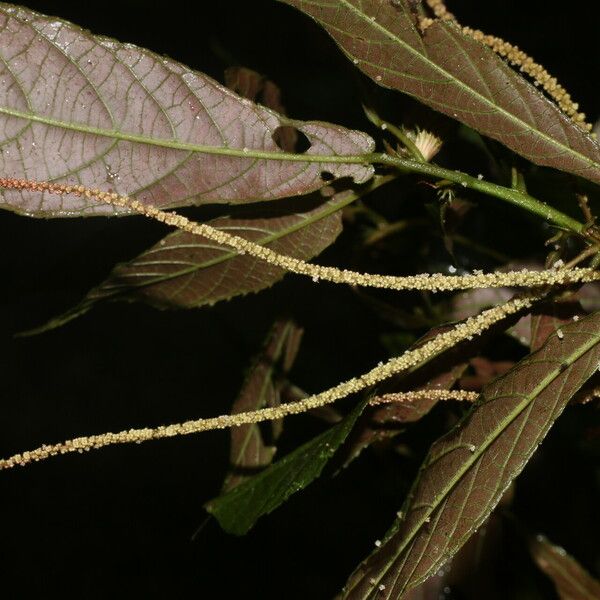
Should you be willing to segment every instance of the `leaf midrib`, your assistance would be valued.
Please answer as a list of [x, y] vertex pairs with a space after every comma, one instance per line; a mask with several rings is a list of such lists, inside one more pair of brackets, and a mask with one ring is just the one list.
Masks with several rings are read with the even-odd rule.
[[239, 158], [251, 158], [280, 161], [297, 162], [354, 164], [368, 164], [374, 155], [367, 153], [360, 155], [332, 155], [304, 154], [258, 150], [249, 148], [243, 149], [228, 147], [200, 145], [181, 141], [176, 139], [156, 138], [120, 131], [93, 127], [84, 124], [64, 121], [5, 107], [0, 107], [0, 114], [10, 116], [80, 133], [100, 136], [127, 142], [136, 143], [175, 150], [182, 150], [194, 153], [231, 156]]
[[532, 131], [553, 145], [561, 149], [566, 153], [577, 156], [595, 168], [600, 168], [600, 164], [594, 161], [588, 157], [565, 145], [515, 116], [490, 100], [432, 61], [426, 56], [405, 42], [388, 29], [382, 26], [378, 21], [370, 19], [367, 15], [349, 2], [349, 0], [338, 0], [339, 3], [344, 5], [352, 12], [365, 22], [369, 26], [377, 29], [390, 39], [399, 44], [402, 48], [415, 56], [432, 68], [449, 79], [469, 95], [474, 96], [486, 104], [493, 108], [494, 112], [499, 112], [512, 121], [527, 129]]

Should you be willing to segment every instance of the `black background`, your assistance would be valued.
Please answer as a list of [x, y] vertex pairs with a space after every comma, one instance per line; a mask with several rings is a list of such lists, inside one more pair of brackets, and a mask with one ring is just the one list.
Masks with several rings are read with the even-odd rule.
[[[89, 433], [166, 423], [226, 412], [240, 386], [245, 366], [259, 347], [274, 315], [290, 314], [307, 329], [294, 377], [307, 391], [316, 392], [370, 367], [387, 355], [379, 340], [383, 325], [374, 318], [365, 319], [350, 291], [289, 278], [264, 294], [238, 299], [199, 311], [161, 312], [144, 305], [107, 304], [61, 329], [37, 337], [13, 340], [14, 333], [40, 324], [72, 305], [118, 261], [128, 259], [155, 240], [162, 230], [142, 220], [31, 220], [8, 213], [0, 213], [0, 393], [0, 451], [3, 456], [48, 442]], [[188, 438], [113, 448], [84, 455], [58, 458], [23, 469], [0, 473], [0, 559], [4, 598], [46, 597], [56, 593], [67, 598], [150, 597], [279, 598], [330, 598], [391, 522], [418, 464], [418, 457], [402, 464], [367, 453], [338, 478], [321, 480], [263, 521], [245, 538], [228, 537], [211, 521], [191, 540], [206, 517], [201, 504], [217, 494], [227, 465], [228, 433], [213, 432]], [[221, 80], [224, 67], [238, 63], [268, 75], [281, 86], [289, 114], [298, 118], [320, 119], [367, 128], [342, 56], [309, 20], [285, 6], [270, 1], [166, 2], [121, 0], [101, 2], [29, 2], [30, 8], [67, 19], [93, 31], [161, 52]], [[455, 0], [450, 7], [462, 21], [519, 44], [555, 74], [592, 119], [599, 117], [597, 13], [590, 6], [556, 3], [556, 10], [541, 0]], [[590, 529], [597, 518], [597, 506], [580, 479], [592, 477], [593, 470], [570, 445], [579, 433], [577, 420], [567, 415], [544, 444], [544, 460], [533, 460], [515, 509], [528, 524], [563, 544], [591, 569], [600, 568]], [[284, 445], [290, 448], [316, 431], [313, 421], [297, 416], [299, 425], [286, 434]]]

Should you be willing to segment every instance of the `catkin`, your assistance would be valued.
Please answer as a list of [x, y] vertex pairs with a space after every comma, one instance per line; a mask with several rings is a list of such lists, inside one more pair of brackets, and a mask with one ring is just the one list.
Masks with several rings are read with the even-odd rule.
[[406, 276], [394, 276], [362, 273], [333, 267], [312, 264], [295, 258], [279, 254], [266, 247], [207, 225], [194, 222], [176, 213], [163, 211], [151, 205], [146, 205], [135, 199], [109, 192], [77, 186], [8, 178], [0, 178], [0, 187], [11, 189], [35, 191], [62, 195], [72, 194], [127, 209], [187, 232], [207, 238], [222, 245], [231, 247], [241, 254], [247, 254], [293, 273], [308, 276], [316, 282], [321, 280], [341, 284], [397, 290], [426, 290], [434, 292], [509, 286], [540, 287], [595, 281], [600, 279], [600, 273], [590, 268], [554, 269], [539, 271], [524, 270], [518, 271], [484, 273], [476, 270], [472, 275], [450, 276], [437, 273]]
[[[518, 67], [521, 72], [525, 73], [533, 79], [536, 86], [541, 86], [556, 103], [565, 114], [569, 117], [582, 129], [588, 132], [592, 130], [592, 125], [586, 122], [586, 115], [579, 111], [579, 105], [573, 101], [570, 95], [563, 86], [559, 84], [556, 78], [551, 76], [543, 66], [537, 63], [523, 51], [516, 46], [498, 37], [486, 34], [479, 30], [458, 24], [453, 14], [449, 12], [442, 0], [427, 0], [427, 4], [432, 10], [437, 19], [455, 22], [464, 34], [487, 46], [497, 54], [508, 60], [511, 65]], [[434, 23], [433, 19], [427, 18], [420, 21], [421, 30], [425, 30]]]
[[47, 445], [0, 460], [0, 470], [12, 468], [43, 460], [55, 455], [92, 450], [115, 444], [134, 443], [238, 426], [270, 420], [280, 419], [288, 415], [301, 413], [327, 405], [348, 396], [370, 388], [396, 374], [417, 366], [461, 342], [472, 339], [506, 317], [530, 307], [542, 295], [527, 295], [512, 299], [504, 304], [487, 310], [460, 323], [450, 330], [440, 334], [418, 347], [378, 365], [363, 375], [352, 378], [316, 395], [310, 396], [300, 401], [253, 411], [195, 420], [153, 428], [131, 429], [115, 433], [110, 432], [97, 435], [79, 437], [59, 444]]
[[454, 400], [470, 402], [475, 402], [479, 396], [479, 393], [473, 391], [463, 390], [425, 389], [423, 390], [418, 390], [403, 392], [390, 393], [374, 397], [369, 403], [373, 405], [397, 403], [411, 403], [426, 399], [433, 399], [439, 401], [450, 400]]

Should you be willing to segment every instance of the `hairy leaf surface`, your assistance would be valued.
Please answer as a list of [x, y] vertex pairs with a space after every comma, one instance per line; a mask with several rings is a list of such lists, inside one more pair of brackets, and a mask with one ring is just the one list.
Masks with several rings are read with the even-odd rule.
[[[374, 142], [368, 135], [326, 123], [293, 121], [239, 96], [209, 78], [174, 61], [138, 47], [91, 34], [67, 22], [2, 3], [0, 9], [0, 163], [2, 176], [76, 184], [134, 196], [139, 200], [162, 208], [211, 202], [243, 203], [253, 200], [267, 200], [307, 193], [322, 186], [321, 172], [330, 172], [336, 177], [350, 176], [360, 183], [370, 178], [374, 170], [366, 164], [345, 164], [345, 155], [360, 155], [372, 151]], [[12, 190], [2, 192], [0, 206], [33, 216], [63, 216], [113, 214], [115, 210], [86, 199]], [[280, 149], [274, 138], [281, 126], [294, 126], [307, 137], [311, 145], [304, 155], [292, 155]], [[330, 161], [309, 156], [333, 157]]]
[[463, 34], [457, 26], [444, 22], [436, 22], [422, 34], [407, 0], [282, 0], [306, 13], [323, 26], [357, 67], [380, 85], [407, 93], [436, 110], [456, 119], [501, 142], [514, 151], [535, 163], [568, 171], [600, 184], [600, 145], [577, 126], [540, 92], [485, 46]]
[[419, 476], [404, 506], [404, 519], [396, 522], [386, 536], [385, 543], [360, 565], [348, 582], [344, 597], [353, 599], [396, 599], [432, 575], [458, 550], [489, 515], [510, 483], [521, 471], [571, 397], [597, 369], [600, 361], [600, 312], [564, 326], [560, 337], [554, 333], [541, 349], [522, 360], [510, 371], [486, 387], [480, 400], [452, 431], [434, 443], [421, 468]]
[[258, 518], [273, 511], [296, 492], [304, 488], [320, 475], [324, 467], [347, 436], [369, 399], [365, 398], [339, 423], [295, 450], [257, 475], [236, 487], [227, 493], [212, 500], [206, 504], [207, 510], [216, 517], [223, 529], [232, 534], [243, 535], [253, 527]]
[[[273, 326], [264, 349], [253, 365], [245, 380], [241, 390], [232, 407], [231, 414], [251, 411], [266, 407], [278, 406], [281, 402], [281, 388], [284, 383], [280, 379], [288, 373], [296, 357], [303, 331], [291, 321], [278, 321]], [[230, 469], [223, 486], [223, 491], [227, 491], [235, 487], [271, 463], [276, 451], [276, 447], [265, 442], [259, 424], [247, 424], [231, 429]], [[271, 441], [275, 442], [281, 433], [282, 423], [278, 420], [270, 423]]]

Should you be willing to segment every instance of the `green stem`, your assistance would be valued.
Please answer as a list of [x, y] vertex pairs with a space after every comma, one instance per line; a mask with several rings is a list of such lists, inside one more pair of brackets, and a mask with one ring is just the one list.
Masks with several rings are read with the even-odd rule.
[[521, 191], [505, 187], [476, 178], [461, 172], [443, 168], [431, 163], [424, 163], [409, 159], [376, 153], [376, 154], [367, 155], [363, 158], [374, 164], [382, 164], [394, 167], [403, 171], [417, 173], [451, 181], [469, 189], [473, 189], [513, 204], [541, 217], [559, 227], [580, 235], [585, 234], [585, 225], [541, 201]]

